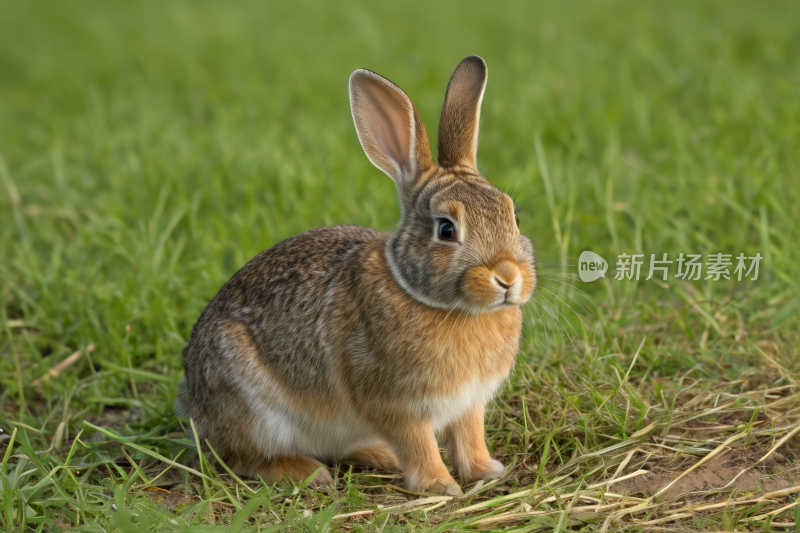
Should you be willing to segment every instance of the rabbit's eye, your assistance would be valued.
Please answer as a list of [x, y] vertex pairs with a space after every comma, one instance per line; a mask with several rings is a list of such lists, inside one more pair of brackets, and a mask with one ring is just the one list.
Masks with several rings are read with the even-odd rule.
[[438, 230], [438, 237], [443, 240], [452, 241], [457, 241], [456, 229], [453, 223], [447, 220], [444, 220], [439, 223]]

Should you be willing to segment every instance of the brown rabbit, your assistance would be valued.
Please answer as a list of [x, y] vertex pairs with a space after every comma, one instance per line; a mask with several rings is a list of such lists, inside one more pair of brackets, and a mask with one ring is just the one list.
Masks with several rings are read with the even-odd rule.
[[434, 164], [424, 124], [408, 96], [392, 82], [366, 69], [353, 72], [349, 84], [352, 113], [360, 142], [371, 162], [395, 181], [400, 199], [401, 219], [392, 235], [361, 226], [320, 227], [288, 239], [259, 254], [235, 274], [203, 311], [184, 351], [185, 376], [179, 401], [181, 411], [195, 421], [200, 438], [208, 439], [236, 473], [276, 481], [282, 478], [305, 479], [322, 467], [311, 483], [316, 486], [333, 482], [322, 462], [343, 461], [403, 472], [409, 490], [459, 495], [462, 491], [442, 461], [436, 439], [439, 433], [461, 482], [496, 479], [504, 474], [504, 466], [489, 455], [484, 438], [484, 407], [510, 373], [518, 350], [522, 324], [521, 306], [531, 297], [536, 282], [532, 242], [519, 233], [512, 198], [489, 184], [478, 172], [476, 161], [480, 109], [488, 72], [481, 57], [469, 56], [458, 65], [448, 85], [439, 128], [439, 165]]

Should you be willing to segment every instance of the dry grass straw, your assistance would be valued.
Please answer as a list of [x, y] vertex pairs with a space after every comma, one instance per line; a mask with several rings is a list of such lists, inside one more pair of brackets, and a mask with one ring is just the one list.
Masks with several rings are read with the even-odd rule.
[[[797, 387], [793, 384], [739, 393], [730, 392], [731, 388], [695, 394], [669, 414], [660, 407], [651, 407], [648, 417], [654, 421], [624, 440], [605, 446], [598, 450], [576, 455], [545, 474], [539, 485], [529, 489], [490, 497], [480, 502], [462, 506], [473, 494], [459, 500], [446, 497], [416, 499], [405, 503], [379, 508], [379, 512], [412, 512], [446, 508], [433, 518], [434, 523], [456, 518], [476, 528], [501, 528], [524, 524], [527, 531], [596, 523], [601, 531], [617, 530], [627, 526], [658, 526], [700, 519], [715, 521], [724, 513], [736, 512], [748, 523], [757, 524], [779, 516], [786, 519], [772, 525], [794, 526], [789, 516], [800, 502], [789, 500], [789, 496], [800, 492], [800, 477], [789, 471], [780, 479], [793, 480], [793, 484], [780, 490], [745, 493], [737, 488], [738, 478], [757, 468], [765, 468], [766, 460], [777, 455], [780, 448], [796, 449], [792, 441], [800, 432], [800, 406]], [[766, 448], [766, 453], [761, 452], [726, 485], [668, 499], [664, 497], [673, 485], [697, 473], [702, 466], [732, 450], [756, 450]], [[690, 461], [670, 483], [654, 487], [650, 494], [633, 494], [608, 489], [650, 472], [649, 466], [677, 460]], [[757, 421], [756, 413], [770, 413], [770, 419]], [[750, 423], [719, 423], [720, 420], [748, 420]], [[527, 467], [521, 466], [517, 474], [521, 477]]]

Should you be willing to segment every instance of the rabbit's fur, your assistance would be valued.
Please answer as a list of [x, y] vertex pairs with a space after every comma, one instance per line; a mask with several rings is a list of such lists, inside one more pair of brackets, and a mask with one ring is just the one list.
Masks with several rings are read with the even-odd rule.
[[321, 467], [311, 484], [318, 485], [333, 482], [324, 462], [343, 460], [403, 472], [408, 489], [457, 495], [462, 491], [442, 462], [435, 435], [440, 435], [461, 482], [502, 477], [505, 468], [490, 456], [483, 435], [484, 406], [508, 376], [518, 350], [522, 324], [521, 306], [531, 297], [535, 284], [533, 246], [518, 230], [512, 199], [480, 177], [476, 164], [479, 114], [488, 71], [482, 59], [472, 55], [459, 64], [449, 83], [439, 129], [439, 165], [434, 165], [425, 128], [415, 107], [399, 87], [370, 71], [358, 70], [350, 78], [351, 107], [359, 139], [369, 159], [395, 181], [400, 198], [401, 221], [392, 235], [356, 225], [318, 228], [285, 240], [258, 255], [232, 277], [205, 309], [194, 328], [184, 352], [185, 375], [179, 401], [182, 412], [193, 419], [200, 437], [208, 440], [235, 472], [274, 481], [287, 477], [302, 481]]

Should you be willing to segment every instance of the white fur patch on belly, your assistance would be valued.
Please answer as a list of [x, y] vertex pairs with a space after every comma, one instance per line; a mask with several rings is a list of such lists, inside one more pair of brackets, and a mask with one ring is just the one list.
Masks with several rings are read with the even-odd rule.
[[342, 459], [354, 448], [354, 443], [371, 440], [372, 434], [367, 429], [357, 422], [358, 418], [351, 413], [350, 416], [341, 416], [328, 420], [317, 420], [306, 414], [295, 413], [287, 406], [283, 405], [256, 403], [250, 407], [255, 419], [248, 431], [253, 442], [267, 458], [285, 455], [303, 454], [320, 459]]
[[249, 362], [246, 372], [239, 372], [228, 377], [241, 396], [251, 416], [251, 426], [243, 429], [252, 443], [267, 459], [280, 456], [302, 454], [321, 459], [341, 459], [353, 450], [354, 443], [374, 440], [374, 436], [351, 408], [344, 408], [328, 419], [318, 419], [293, 407], [283, 391], [282, 387], [265, 367]]
[[456, 393], [448, 395], [429, 396], [411, 404], [412, 413], [429, 418], [434, 431], [438, 433], [448, 425], [467, 413], [471, 409], [477, 405], [485, 405], [495, 394], [505, 380], [505, 376], [494, 376], [489, 378], [477, 379], [461, 387]]

